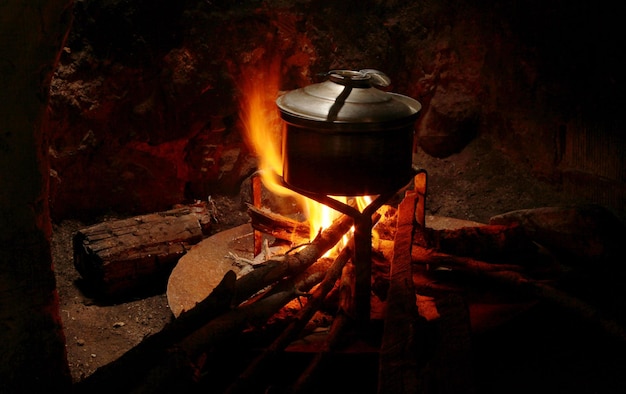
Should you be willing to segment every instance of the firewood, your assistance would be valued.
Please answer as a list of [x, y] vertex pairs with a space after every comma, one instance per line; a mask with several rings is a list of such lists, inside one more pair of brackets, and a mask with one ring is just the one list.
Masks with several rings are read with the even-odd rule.
[[190, 247], [203, 239], [209, 228], [211, 215], [208, 207], [204, 203], [176, 208], [167, 211], [99, 223], [79, 230], [73, 237], [74, 266], [80, 274], [88, 288], [95, 296], [118, 299], [144, 289], [159, 289], [163, 287], [169, 274], [179, 259]]
[[354, 295], [354, 288], [356, 280], [356, 274], [354, 265], [350, 263], [344, 266], [341, 277], [339, 309], [333, 320], [329, 331], [323, 346], [315, 355], [307, 367], [300, 375], [292, 387], [290, 392], [294, 394], [310, 392], [311, 386], [316, 380], [316, 377], [323, 366], [337, 349], [346, 341], [345, 334], [353, 327], [356, 320], [356, 312], [353, 307]]
[[[413, 249], [421, 249], [411, 237], [423, 229], [419, 222], [416, 227], [413, 220], [415, 210], [420, 208], [417, 204], [418, 193], [408, 193], [398, 208], [397, 226], [390, 272], [390, 280], [384, 329], [380, 352], [378, 393], [443, 393], [473, 392], [471, 377], [467, 372], [471, 366], [470, 347], [470, 325], [466, 302], [462, 296], [446, 292], [434, 292], [435, 297], [425, 297], [416, 293], [414, 278], [422, 273], [418, 270], [413, 270]], [[422, 306], [425, 298], [430, 300], [432, 310], [426, 311]], [[443, 254], [433, 252], [434, 257], [443, 258]]]
[[[295, 277], [289, 277], [275, 285], [275, 289], [257, 300], [216, 315], [212, 312], [206, 321], [202, 322], [202, 326], [191, 331], [188, 326], [176, 323], [186, 318], [186, 311], [173, 323], [176, 332], [171, 332], [167, 327], [160, 333], [148, 338], [114, 362], [97, 371], [79, 385], [80, 393], [91, 393], [94, 389], [103, 390], [98, 392], [157, 392], [156, 388], [162, 390], [170, 384], [179, 385], [187, 383], [201, 357], [202, 353], [219, 344], [221, 345], [235, 339], [245, 327], [266, 321], [289, 302], [321, 281], [330, 265], [326, 258], [320, 260]], [[146, 342], [153, 346], [141, 346]], [[210, 296], [202, 302], [209, 300]], [[196, 320], [194, 324], [201, 323]], [[103, 372], [108, 371], [108, 375]]]
[[427, 228], [426, 235], [428, 246], [434, 250], [452, 255], [471, 257], [482, 260], [495, 261], [504, 257], [518, 256], [522, 258], [537, 251], [537, 247], [527, 235], [521, 226], [514, 224], [507, 225], [486, 225], [470, 226], [452, 229], [437, 229]]
[[[134, 387], [142, 381], [147, 373], [163, 366], [158, 364], [167, 356], [172, 356], [172, 361], [183, 353], [176, 350], [178, 344], [187, 338], [194, 338], [193, 334], [212, 321], [227, 312], [228, 308], [235, 307], [248, 299], [261, 290], [285, 277], [298, 275], [316, 262], [320, 257], [334, 246], [352, 226], [353, 219], [346, 215], [342, 215], [323, 231], [310, 243], [297, 252], [280, 258], [268, 261], [258, 268], [238, 279], [233, 271], [228, 272], [221, 283], [203, 300], [194, 307], [180, 314], [180, 316], [161, 331], [148, 337], [115, 361], [99, 369], [78, 385], [78, 393], [107, 392], [130, 392], [130, 387]], [[276, 304], [276, 300], [286, 296], [284, 292], [269, 297], [261, 305]], [[194, 339], [189, 339], [186, 347], [192, 354], [200, 347]], [[238, 308], [234, 319], [243, 319], [245, 314]], [[184, 360], [189, 359], [184, 354]], [[188, 366], [187, 360], [184, 365]]]
[[[566, 310], [596, 326], [600, 330], [619, 341], [626, 342], [626, 328], [617, 320], [613, 319], [599, 307], [558, 288], [550, 281], [534, 279], [525, 273], [518, 270], [502, 270], [510, 264], [496, 264], [499, 269], [490, 269], [494, 264], [477, 262], [470, 259], [467, 266], [462, 269], [458, 269], [460, 265], [466, 263], [462, 260], [456, 260], [454, 272], [463, 276], [467, 281], [467, 285], [471, 286], [471, 279], [480, 280], [480, 287], [490, 283], [497, 287], [499, 291], [507, 291], [522, 295], [532, 300], [544, 302]], [[429, 280], [419, 284], [419, 290], [433, 294], [442, 291], [442, 286], [432, 285]], [[446, 271], [442, 271], [438, 281], [445, 281], [445, 275]], [[511, 265], [515, 268], [520, 266]]]
[[[168, 353], [167, 357], [160, 359], [147, 375], [145, 381], [150, 382], [151, 386], [163, 390], [167, 388], [172, 390], [189, 381], [180, 381], [181, 377], [187, 378], [192, 375], [194, 370], [202, 368], [202, 358], [205, 353], [215, 347], [236, 339], [244, 328], [264, 323], [288, 303], [302, 293], [306, 292], [323, 279], [330, 266], [329, 259], [320, 259], [298, 276], [286, 278], [276, 285], [276, 289], [254, 301], [233, 309], [213, 319], [176, 344]], [[154, 391], [142, 387], [143, 392], [149, 393]]]
[[547, 207], [512, 211], [492, 217], [489, 222], [493, 225], [519, 225], [530, 238], [549, 249], [569, 265], [576, 266], [583, 266], [596, 262], [621, 262], [623, 253], [623, 241], [626, 236], [626, 226], [610, 211], [604, 207], [593, 204], [583, 205]]
[[416, 297], [412, 279], [411, 256], [412, 238], [418, 194], [413, 192], [408, 192], [399, 207], [393, 254], [390, 271], [390, 283], [387, 298], [387, 304], [382, 342], [380, 352], [379, 387], [379, 393], [407, 393], [416, 391], [418, 370], [416, 355], [412, 353], [415, 345], [411, 342], [416, 339], [414, 330], [417, 322], [418, 315], [415, 301]]
[[[260, 176], [256, 175], [251, 177], [251, 189], [252, 195], [253, 207], [260, 207], [262, 198], [262, 181]], [[261, 252], [263, 240], [262, 232], [255, 229], [253, 232], [253, 253], [255, 257]]]
[[355, 294], [355, 290], [354, 288], [356, 280], [355, 264], [351, 263], [344, 266], [340, 280], [340, 284], [338, 288], [339, 294], [337, 310], [337, 315], [341, 318], [345, 318], [356, 319]]
[[272, 212], [268, 210], [256, 207], [248, 204], [248, 214], [251, 219], [251, 224], [254, 229], [266, 234], [270, 235], [278, 239], [290, 242], [293, 244], [298, 244], [309, 241], [310, 235], [310, 231], [308, 223], [300, 222]]
[[560, 290], [553, 286], [531, 278], [519, 272], [502, 271], [500, 272], [480, 272], [481, 277], [487, 278], [498, 284], [504, 285], [514, 291], [522, 292], [522, 293], [546, 302], [569, 311], [583, 319], [595, 324], [597, 328], [621, 342], [626, 342], [626, 328], [617, 321], [605, 315], [600, 308], [564, 291]]
[[252, 362], [227, 391], [229, 393], [246, 392], [247, 388], [254, 382], [254, 377], [261, 373], [264, 366], [267, 366], [278, 353], [286, 348], [300, 333], [305, 327], [314, 314], [321, 306], [325, 297], [335, 285], [341, 274], [343, 268], [353, 254], [353, 239], [341, 251], [327, 271], [325, 277], [310, 296], [306, 304], [299, 312], [294, 319], [278, 338], [273, 341], [271, 345]]
[[411, 259], [413, 263], [425, 266], [429, 269], [444, 268], [459, 270], [470, 271], [523, 271], [525, 267], [515, 264], [508, 264], [487, 262], [467, 257], [453, 255], [445, 253], [437, 252], [431, 249], [422, 248], [414, 245], [411, 251]]
[[309, 290], [323, 279], [330, 266], [328, 259], [319, 259], [316, 263], [300, 274], [295, 276], [286, 278], [261, 297], [253, 302], [247, 303], [219, 316], [192, 333], [178, 344], [177, 348], [182, 350], [191, 357], [197, 356], [215, 344], [219, 341], [237, 334], [246, 326], [253, 326], [257, 323], [264, 323], [290, 301]]
[[345, 233], [349, 231], [353, 223], [353, 219], [347, 215], [341, 215], [326, 229], [318, 234], [315, 239], [300, 250], [293, 254], [289, 254], [267, 261], [263, 265], [237, 280], [237, 292], [236, 297], [237, 303], [243, 302], [259, 290], [288, 275], [293, 275], [301, 272], [316, 261], [339, 242]]

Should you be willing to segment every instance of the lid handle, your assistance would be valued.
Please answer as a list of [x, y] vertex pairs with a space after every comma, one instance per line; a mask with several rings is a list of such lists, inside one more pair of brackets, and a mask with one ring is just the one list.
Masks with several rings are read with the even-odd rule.
[[363, 69], [358, 71], [348, 70], [331, 70], [326, 74], [330, 80], [336, 83], [347, 86], [366, 88], [372, 86], [382, 88], [389, 86], [391, 82], [390, 78], [382, 72], [374, 69]]
[[380, 71], [373, 69], [363, 69], [358, 72], [370, 77], [370, 83], [375, 86], [380, 87], [388, 87], [391, 83], [391, 79], [387, 75]]

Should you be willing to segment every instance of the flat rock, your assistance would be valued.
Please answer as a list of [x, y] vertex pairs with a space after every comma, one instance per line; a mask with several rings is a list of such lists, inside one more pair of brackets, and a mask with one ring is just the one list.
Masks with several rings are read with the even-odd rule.
[[204, 299], [219, 283], [227, 272], [232, 269], [237, 275], [241, 270], [234, 262], [229, 253], [233, 253], [239, 257], [247, 259], [253, 259], [253, 231], [250, 224], [245, 224], [215, 234], [194, 245], [179, 261], [169, 277], [167, 288], [167, 296], [169, 307], [177, 318], [183, 311], [191, 309], [197, 303]]
[[[271, 255], [277, 255], [285, 252], [286, 246], [268, 246], [266, 250], [257, 256], [254, 256], [254, 235], [252, 225], [248, 223], [215, 234], [194, 245], [179, 261], [169, 277], [167, 288], [168, 305], [176, 318], [184, 311], [192, 308], [209, 295], [220, 282], [228, 271], [232, 270], [239, 278], [251, 269], [250, 265], [235, 262], [235, 258], [244, 259], [253, 264], [257, 264], [266, 260], [265, 252]], [[263, 239], [269, 245], [274, 241], [273, 237], [263, 234]]]

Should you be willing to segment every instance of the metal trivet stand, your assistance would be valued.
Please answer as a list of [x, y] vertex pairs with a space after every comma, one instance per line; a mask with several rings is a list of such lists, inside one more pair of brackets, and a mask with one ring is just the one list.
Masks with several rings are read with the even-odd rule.
[[[394, 196], [410, 182], [409, 179], [402, 185], [380, 194], [367, 206], [361, 211], [349, 205], [339, 201], [329, 196], [300, 189], [287, 184], [281, 176], [274, 174], [277, 181], [284, 187], [316, 201], [353, 218], [354, 222], [354, 253], [353, 260], [355, 268], [355, 318], [358, 323], [366, 324], [370, 319], [371, 302], [372, 248], [372, 240], [371, 236], [373, 227], [372, 216], [377, 210]], [[421, 195], [416, 207], [416, 224], [425, 229], [425, 203], [427, 174], [424, 169], [413, 169], [413, 178], [415, 185], [415, 190]]]

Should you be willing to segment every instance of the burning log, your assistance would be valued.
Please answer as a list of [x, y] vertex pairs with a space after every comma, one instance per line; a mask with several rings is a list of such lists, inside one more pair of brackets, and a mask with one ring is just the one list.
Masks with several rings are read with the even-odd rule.
[[203, 239], [210, 226], [211, 212], [205, 203], [177, 208], [167, 211], [100, 223], [80, 230], [73, 236], [74, 265], [91, 290], [97, 295], [109, 298], [119, 298], [146, 289], [154, 289], [165, 283], [169, 274], [179, 259], [190, 247]]
[[[321, 307], [324, 300], [328, 294], [335, 286], [337, 280], [345, 269], [345, 265], [352, 257], [354, 253], [354, 239], [352, 236], [345, 247], [342, 249], [329, 269], [324, 279], [311, 296], [305, 306], [303, 307], [294, 320], [287, 328], [239, 377], [238, 381], [233, 384], [228, 391], [234, 393], [244, 391], [246, 388], [260, 372], [261, 368], [265, 365], [282, 350], [290, 344], [304, 328], [315, 312]], [[341, 290], [343, 294], [340, 303], [340, 310], [351, 311], [343, 315], [354, 317], [353, 305], [351, 306], [353, 298], [353, 291], [346, 291], [345, 282]], [[372, 216], [372, 222], [375, 223], [380, 219], [381, 215], [377, 213]], [[309, 368], [314, 369], [319, 360]], [[333, 335], [338, 335], [338, 331], [335, 330]], [[299, 384], [306, 384], [302, 380]], [[343, 318], [338, 318], [337, 322]], [[303, 376], [308, 376], [310, 373]], [[352, 278], [354, 281], [354, 274]]]
[[248, 204], [248, 214], [251, 219], [251, 224], [253, 228], [261, 232], [272, 236], [278, 239], [290, 242], [293, 244], [300, 244], [309, 241], [310, 229], [308, 223], [300, 222], [258, 207]]
[[[191, 368], [203, 352], [221, 342], [229, 339], [251, 323], [266, 321], [287, 303], [322, 280], [329, 267], [325, 259], [319, 259], [323, 254], [336, 244], [352, 225], [352, 219], [343, 215], [301, 251], [291, 255], [282, 256], [268, 261], [258, 268], [236, 280], [231, 306], [239, 306], [206, 322], [203, 326], [194, 329], [190, 334], [178, 341], [165, 359], [160, 358], [160, 363], [148, 372], [148, 382], [157, 382], [156, 387], [162, 387]], [[215, 302], [210, 303], [213, 293], [189, 312], [183, 312], [178, 319], [185, 319], [188, 313], [194, 316], [203, 313], [213, 316], [211, 311], [199, 311], [205, 305], [215, 306]], [[244, 302], [267, 286], [278, 283], [263, 295], [249, 302]], [[188, 328], [184, 331], [189, 332]]]
[[330, 266], [328, 259], [320, 259], [302, 273], [294, 277], [288, 277], [274, 286], [263, 295], [232, 310], [215, 318], [188, 336], [178, 344], [177, 348], [193, 359], [214, 346], [220, 341], [236, 335], [247, 326], [265, 322], [282, 308], [290, 301], [307, 292], [324, 278]]
[[324, 363], [328, 362], [329, 358], [346, 339], [344, 334], [348, 332], [353, 326], [356, 320], [356, 312], [354, 304], [355, 292], [356, 272], [354, 264], [346, 264], [343, 268], [341, 278], [339, 307], [338, 311], [333, 320], [325, 342], [322, 348], [316, 354], [307, 367], [300, 375], [292, 387], [291, 392], [298, 393], [314, 392], [311, 387]]
[[237, 280], [237, 303], [242, 302], [247, 299], [259, 290], [288, 275], [293, 275], [301, 272], [316, 261], [329, 250], [336, 245], [343, 236], [352, 227], [353, 219], [346, 215], [342, 215], [329, 227], [323, 231], [311, 242], [304, 247], [298, 252], [267, 261], [260, 267]]
[[305, 327], [316, 311], [320, 308], [325, 297], [334, 287], [338, 278], [340, 277], [342, 269], [352, 256], [353, 250], [353, 239], [344, 247], [328, 270], [323, 280], [311, 295], [305, 305], [290, 324], [282, 333], [260, 356], [256, 358], [240, 376], [236, 382], [229, 388], [228, 393], [245, 392], [256, 376], [261, 373], [263, 367], [268, 365], [278, 353], [286, 348], [297, 336]]

